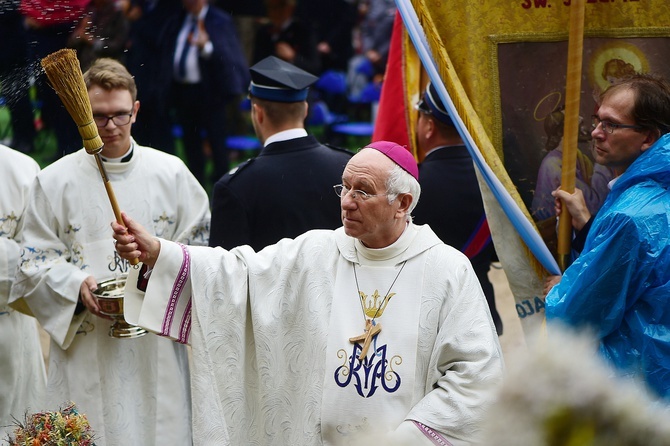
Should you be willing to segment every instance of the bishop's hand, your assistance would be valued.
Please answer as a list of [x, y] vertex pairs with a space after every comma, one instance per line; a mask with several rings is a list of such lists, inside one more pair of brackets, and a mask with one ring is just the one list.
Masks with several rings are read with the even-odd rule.
[[134, 259], [138, 259], [149, 267], [153, 267], [160, 252], [160, 242], [141, 225], [122, 212], [121, 213], [125, 226], [121, 225], [114, 221], [111, 225], [114, 232], [115, 246], [117, 253], [123, 258], [130, 261]]

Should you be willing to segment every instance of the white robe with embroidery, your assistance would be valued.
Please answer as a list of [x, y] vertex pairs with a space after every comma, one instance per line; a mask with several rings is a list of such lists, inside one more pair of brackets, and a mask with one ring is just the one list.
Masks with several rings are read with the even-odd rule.
[[0, 190], [0, 441], [6, 438], [5, 434], [13, 431], [13, 417], [22, 421], [25, 413], [39, 409], [44, 395], [46, 376], [36, 319], [13, 310], [7, 305], [11, 286], [14, 280], [19, 259], [22, 215], [27, 202], [30, 187], [40, 169], [37, 163], [28, 156], [0, 144], [0, 176], [2, 183]]
[[[456, 446], [474, 441], [492, 392], [502, 376], [502, 353], [485, 299], [468, 259], [456, 250], [442, 243], [428, 226], [410, 226], [396, 243], [404, 245], [389, 258], [375, 258], [375, 249], [362, 254], [360, 244], [342, 231], [311, 231], [293, 240], [285, 239], [255, 254], [247, 245], [232, 250], [192, 248], [161, 240], [161, 251], [144, 294], [129, 280], [126, 287], [126, 320], [182, 342], [190, 342], [193, 348], [194, 442], [203, 445], [351, 445], [366, 432], [388, 432], [416, 421], [438, 432]], [[362, 343], [352, 344], [348, 339], [364, 332], [363, 308], [378, 307], [386, 294], [394, 294], [375, 320], [383, 329], [373, 341], [363, 364], [356, 358]]]
[[[94, 316], [87, 311], [75, 315], [80, 286], [86, 277], [92, 275], [98, 283], [124, 273], [133, 268], [115, 252], [110, 224], [115, 218], [94, 158], [82, 149], [55, 162], [39, 174], [26, 214], [21, 267], [12, 291], [13, 307], [34, 314], [51, 337], [51, 344], [45, 409], [53, 410], [71, 399], [87, 417], [97, 436], [97, 446], [124, 445], [190, 445], [192, 440], [188, 354], [186, 347], [151, 334], [135, 339], [119, 339], [108, 336], [111, 321]], [[126, 163], [104, 163], [120, 208], [158, 236], [188, 244], [206, 244], [208, 239], [209, 207], [207, 194], [180, 159], [153, 149], [136, 145], [131, 160]]]

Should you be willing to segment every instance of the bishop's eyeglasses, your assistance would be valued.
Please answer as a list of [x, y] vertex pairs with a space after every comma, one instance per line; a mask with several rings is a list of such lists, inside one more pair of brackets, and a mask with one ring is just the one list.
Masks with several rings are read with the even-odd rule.
[[384, 196], [389, 195], [385, 193], [381, 194], [370, 194], [361, 190], [350, 189], [345, 186], [341, 184], [333, 186], [334, 190], [338, 197], [342, 198], [351, 192], [351, 196], [354, 200], [358, 200], [365, 201], [371, 198], [379, 196]]
[[617, 129], [624, 128], [628, 128], [637, 130], [641, 130], [644, 128], [638, 125], [620, 124], [611, 122], [606, 120], [602, 120], [596, 115], [592, 115], [592, 129], [595, 130], [600, 123], [602, 126], [602, 130], [608, 134], [612, 134]]
[[110, 120], [117, 126], [123, 126], [127, 125], [131, 122], [131, 118], [134, 113], [121, 113], [114, 115], [110, 116], [100, 115], [94, 115], [93, 119], [97, 127], [102, 128], [106, 127]]

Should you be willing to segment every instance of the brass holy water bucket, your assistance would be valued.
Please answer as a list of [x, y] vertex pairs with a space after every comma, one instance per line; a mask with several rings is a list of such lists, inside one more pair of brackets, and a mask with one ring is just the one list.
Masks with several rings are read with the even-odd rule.
[[124, 298], [124, 290], [127, 277], [127, 273], [120, 276], [100, 282], [97, 289], [93, 293], [97, 300], [101, 313], [112, 318], [115, 321], [109, 330], [109, 336], [116, 338], [121, 338], [125, 339], [141, 337], [147, 333], [145, 329], [127, 323], [124, 318], [123, 306]]

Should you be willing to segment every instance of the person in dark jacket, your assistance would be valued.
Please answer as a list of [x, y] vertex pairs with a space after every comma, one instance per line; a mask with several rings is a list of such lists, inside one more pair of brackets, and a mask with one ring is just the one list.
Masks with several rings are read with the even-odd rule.
[[[202, 185], [218, 180], [229, 168], [229, 160], [225, 137], [229, 135], [227, 109], [248, 87], [248, 65], [243, 53], [232, 19], [228, 14], [203, 0], [182, 0], [184, 11], [166, 24], [161, 40], [165, 45], [162, 59], [161, 82], [170, 86], [171, 104], [182, 133], [182, 138], [189, 168]], [[214, 165], [214, 172], [210, 178], [206, 178], [205, 167], [207, 160], [204, 149], [205, 139], [209, 144]]]
[[417, 105], [419, 120], [417, 124], [417, 141], [420, 154], [425, 157], [419, 167], [419, 180], [422, 190], [421, 199], [414, 212], [414, 221], [418, 224], [428, 224], [443, 242], [461, 251], [469, 257], [486, 297], [493, 320], [499, 335], [503, 332], [502, 320], [496, 308], [493, 286], [488, 277], [488, 272], [495, 253], [472, 160], [450, 117], [432, 84], [429, 84], [421, 100]]
[[251, 100], [251, 119], [257, 135], [264, 147], [258, 156], [232, 170], [216, 183], [213, 190], [210, 246], [221, 246], [227, 249], [247, 244], [257, 251], [286, 237], [293, 238], [311, 229], [335, 229], [341, 226], [339, 200], [332, 187], [340, 182], [344, 167], [353, 154], [345, 150], [323, 145], [305, 131], [304, 122], [308, 109], [306, 99], [309, 88], [318, 78], [271, 55], [250, 68], [252, 83], [249, 92]]
[[316, 75], [320, 74], [320, 61], [317, 46], [316, 34], [311, 22], [302, 20], [295, 15], [296, 0], [265, 0], [268, 21], [260, 25], [256, 32], [254, 40], [254, 47], [252, 63], [256, 63], [268, 56], [273, 55], [310, 73]]

